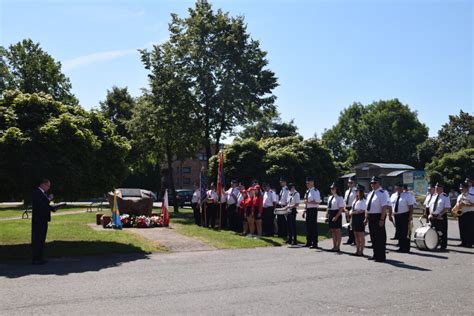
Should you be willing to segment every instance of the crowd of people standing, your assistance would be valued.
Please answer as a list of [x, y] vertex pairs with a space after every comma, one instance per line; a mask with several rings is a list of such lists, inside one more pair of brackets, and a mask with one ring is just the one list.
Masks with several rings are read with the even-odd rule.
[[[223, 191], [219, 198], [216, 192], [214, 184], [210, 185], [206, 198], [201, 200], [199, 187], [196, 186], [192, 202], [196, 224], [211, 228], [229, 229], [246, 236], [255, 238], [277, 236], [285, 239], [286, 243], [298, 246], [296, 219], [300, 205], [304, 207], [302, 214], [306, 225], [306, 243], [302, 244], [303, 247], [318, 248], [318, 213], [323, 213], [321, 206], [322, 200], [320, 192], [315, 186], [314, 178], [308, 177], [306, 181], [307, 190], [302, 198], [293, 183], [288, 184], [285, 178], [280, 179], [281, 190], [278, 194], [270, 185], [265, 183], [261, 186], [255, 179], [249, 188], [233, 180], [229, 189]], [[396, 234], [392, 239], [398, 239], [399, 252], [410, 253], [413, 213], [416, 202], [415, 197], [403, 183], [396, 183], [394, 191], [391, 195], [381, 187], [381, 179], [373, 176], [370, 182], [370, 192], [366, 194], [366, 188], [357, 182], [355, 177], [350, 177], [346, 191], [341, 192], [334, 182], [330, 187], [330, 194], [327, 200], [327, 208], [323, 215], [332, 236], [333, 247], [327, 250], [339, 253], [342, 239], [343, 216], [348, 230], [348, 240], [344, 243], [356, 246], [355, 256], [363, 256], [366, 242], [365, 232], [367, 225], [374, 254], [370, 259], [380, 262], [385, 261], [387, 236], [385, 226], [387, 219], [395, 224]], [[447, 249], [447, 214], [451, 208], [450, 198], [444, 192], [444, 184], [430, 185], [424, 204], [426, 218], [436, 230], [442, 232], [440, 249]], [[462, 243], [458, 246], [472, 247], [474, 226], [474, 191], [471, 180], [467, 179], [460, 186], [461, 193], [456, 200], [462, 204], [463, 214], [459, 222]]]

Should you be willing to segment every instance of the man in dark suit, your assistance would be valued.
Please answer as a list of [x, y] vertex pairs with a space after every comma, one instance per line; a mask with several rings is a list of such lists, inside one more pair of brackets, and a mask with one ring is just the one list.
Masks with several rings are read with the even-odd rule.
[[37, 265], [46, 263], [43, 257], [43, 253], [48, 226], [48, 223], [51, 218], [51, 211], [55, 211], [54, 207], [49, 205], [53, 195], [48, 196], [47, 193], [50, 187], [50, 180], [46, 179], [43, 179], [38, 188], [34, 189], [32, 193], [32, 250], [33, 258], [32, 263]]

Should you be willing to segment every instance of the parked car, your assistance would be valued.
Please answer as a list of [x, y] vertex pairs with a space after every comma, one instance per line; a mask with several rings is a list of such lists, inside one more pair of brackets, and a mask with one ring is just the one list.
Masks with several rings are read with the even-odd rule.
[[[193, 190], [187, 189], [177, 189], [176, 192], [177, 197], [176, 199], [179, 207], [190, 206], [191, 206], [191, 203], [193, 194]], [[168, 202], [170, 206], [174, 206], [174, 198], [171, 194], [168, 197]]]

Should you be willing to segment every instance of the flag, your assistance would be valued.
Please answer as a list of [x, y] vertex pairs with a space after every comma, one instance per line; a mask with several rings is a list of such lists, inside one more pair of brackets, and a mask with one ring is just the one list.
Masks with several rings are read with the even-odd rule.
[[221, 151], [220, 149], [218, 158], [219, 160], [218, 168], [217, 187], [217, 193], [216, 191], [219, 201], [221, 196], [223, 187], [223, 170], [224, 154], [222, 149]]
[[112, 223], [113, 227], [118, 229], [122, 229], [122, 224], [119, 211], [117, 197], [117, 192], [118, 191], [114, 190], [114, 196], [112, 212]]
[[162, 213], [163, 225], [164, 227], [168, 227], [169, 226], [170, 218], [168, 210], [169, 206], [168, 201], [168, 193], [166, 188], [165, 193], [163, 198], [162, 207]]
[[205, 202], [206, 201], [207, 193], [207, 188], [206, 177], [204, 173], [204, 168], [202, 168], [200, 174], [200, 190], [201, 204]]

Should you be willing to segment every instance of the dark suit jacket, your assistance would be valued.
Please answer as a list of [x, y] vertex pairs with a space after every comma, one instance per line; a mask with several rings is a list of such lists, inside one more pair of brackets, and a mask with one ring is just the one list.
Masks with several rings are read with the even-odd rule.
[[46, 222], [50, 221], [51, 217], [51, 212], [53, 208], [50, 204], [50, 202], [46, 195], [38, 188], [35, 188], [32, 193], [32, 220], [35, 222]]

